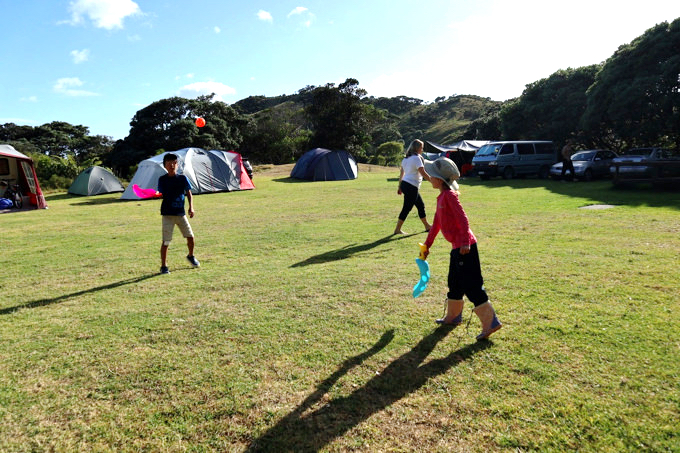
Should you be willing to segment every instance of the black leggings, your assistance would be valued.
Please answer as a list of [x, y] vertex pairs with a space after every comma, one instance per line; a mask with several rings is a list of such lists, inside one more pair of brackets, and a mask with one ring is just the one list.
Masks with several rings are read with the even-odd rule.
[[400, 187], [404, 197], [402, 210], [399, 215], [399, 220], [405, 221], [407, 217], [414, 205], [417, 209], [420, 220], [426, 218], [425, 206], [421, 196], [420, 196], [418, 188], [407, 182], [401, 180]]

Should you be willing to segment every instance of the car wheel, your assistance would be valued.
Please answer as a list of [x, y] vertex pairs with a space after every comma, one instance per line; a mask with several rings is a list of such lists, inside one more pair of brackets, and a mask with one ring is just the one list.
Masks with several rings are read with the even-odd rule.
[[503, 179], [512, 179], [514, 176], [514, 171], [512, 167], [508, 166], [509, 167], [505, 167], [505, 168], [502, 175], [503, 177]]
[[586, 169], [584, 173], [583, 180], [586, 181], [592, 181], [593, 179], [593, 174], [591, 169]]
[[550, 168], [547, 166], [541, 166], [539, 170], [538, 175], [540, 179], [547, 179], [549, 176], [550, 172]]

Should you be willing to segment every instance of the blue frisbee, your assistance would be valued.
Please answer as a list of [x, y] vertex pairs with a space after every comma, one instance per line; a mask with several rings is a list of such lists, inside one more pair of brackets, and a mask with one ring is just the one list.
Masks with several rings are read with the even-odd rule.
[[413, 289], [413, 297], [415, 298], [421, 295], [425, 290], [429, 281], [430, 277], [430, 270], [429, 263], [425, 260], [416, 257], [416, 263], [420, 271], [420, 279], [415, 285]]

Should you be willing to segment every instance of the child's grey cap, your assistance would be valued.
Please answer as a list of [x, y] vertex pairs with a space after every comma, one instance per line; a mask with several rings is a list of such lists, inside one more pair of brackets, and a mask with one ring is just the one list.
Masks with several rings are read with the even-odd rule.
[[433, 161], [425, 161], [424, 167], [426, 172], [431, 176], [442, 180], [450, 188], [454, 190], [458, 190], [458, 183], [454, 180], [460, 179], [460, 173], [455, 163], [451, 159], [444, 157], [440, 157]]

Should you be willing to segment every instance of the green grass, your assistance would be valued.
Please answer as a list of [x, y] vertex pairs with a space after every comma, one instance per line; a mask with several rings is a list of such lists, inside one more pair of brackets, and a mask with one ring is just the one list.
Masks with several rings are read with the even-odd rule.
[[[680, 193], [646, 190], [612, 190], [610, 182], [568, 183], [534, 180], [463, 180], [461, 198], [478, 241], [487, 290], [505, 326], [487, 342], [475, 343], [480, 324], [466, 302], [464, 327], [438, 329], [432, 320], [443, 313], [449, 245], [439, 236], [429, 257], [433, 278], [425, 294], [414, 300], [409, 294], [418, 277], [417, 244], [426, 238], [414, 213], [403, 227], [413, 235], [391, 237], [402, 199], [396, 195], [396, 171], [372, 168], [354, 181], [318, 183], [293, 182], [280, 175], [255, 174], [256, 190], [195, 196], [194, 228], [200, 269], [192, 269], [184, 258], [187, 249], [177, 230], [169, 252], [170, 275], [159, 275], [160, 221], [158, 201], [120, 202], [117, 195], [83, 198], [57, 194], [47, 196], [50, 209], [1, 215], [0, 338], [0, 451], [556, 451], [680, 451], [680, 303]], [[425, 183], [422, 190], [432, 219], [436, 192]], [[606, 202], [615, 208], [589, 211], [579, 207]]]

